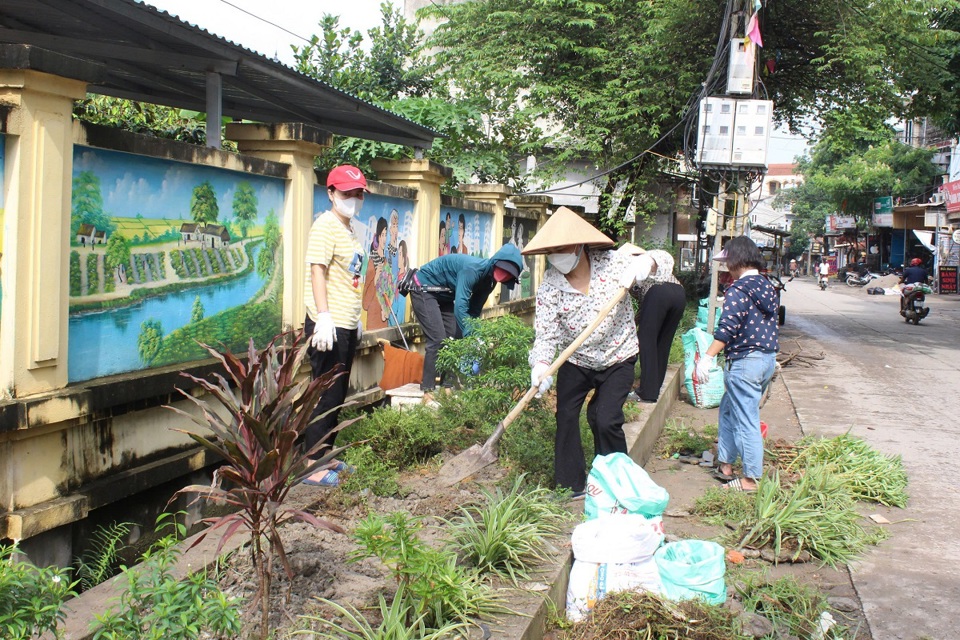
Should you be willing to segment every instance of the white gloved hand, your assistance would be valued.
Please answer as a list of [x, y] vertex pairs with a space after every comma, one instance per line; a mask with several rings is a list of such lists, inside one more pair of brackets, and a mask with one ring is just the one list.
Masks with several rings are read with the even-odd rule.
[[621, 277], [620, 285], [626, 288], [629, 288], [643, 281], [649, 276], [655, 261], [648, 254], [643, 254], [630, 259]]
[[357, 341], [359, 342], [361, 339], [363, 335], [363, 325], [362, 320], [358, 320], [357, 325]]
[[313, 347], [319, 351], [328, 351], [332, 349], [336, 339], [336, 330], [330, 312], [320, 312], [316, 320], [314, 330], [310, 339]]
[[553, 382], [553, 377], [549, 376], [541, 381], [542, 376], [549, 369], [550, 365], [542, 362], [539, 362], [533, 366], [531, 374], [531, 387], [538, 386], [538, 394], [542, 394], [548, 391]]
[[694, 375], [697, 382], [702, 384], [709, 381], [711, 368], [712, 369], [716, 367], [716, 356], [710, 356], [702, 354], [697, 361]]

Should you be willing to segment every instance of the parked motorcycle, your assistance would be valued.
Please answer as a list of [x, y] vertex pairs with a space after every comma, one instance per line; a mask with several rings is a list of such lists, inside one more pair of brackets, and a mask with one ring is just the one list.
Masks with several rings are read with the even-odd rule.
[[868, 271], [861, 274], [854, 272], [848, 272], [845, 281], [848, 286], [855, 287], [861, 287], [867, 284], [873, 280], [880, 277], [876, 274]]
[[925, 294], [932, 293], [932, 289], [929, 285], [922, 283], [915, 283], [913, 284], [903, 285], [901, 289], [901, 308], [900, 313], [905, 319], [907, 323], [913, 322], [914, 325], [918, 325], [920, 321], [928, 315], [930, 309], [925, 302]]
[[818, 275], [818, 285], [822, 291], [826, 290], [828, 283], [828, 277], [824, 275]]

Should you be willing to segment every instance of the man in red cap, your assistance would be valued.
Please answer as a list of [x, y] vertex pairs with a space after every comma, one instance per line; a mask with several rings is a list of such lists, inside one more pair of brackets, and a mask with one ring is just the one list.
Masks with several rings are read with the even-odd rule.
[[[322, 441], [333, 448], [336, 433], [330, 433], [337, 423], [339, 411], [333, 410], [321, 419], [317, 417], [343, 404], [346, 397], [351, 368], [358, 341], [362, 299], [362, 274], [363, 250], [352, 225], [352, 220], [360, 212], [367, 189], [367, 182], [361, 170], [354, 166], [342, 165], [330, 171], [326, 180], [331, 209], [319, 215], [311, 227], [306, 255], [306, 272], [304, 282], [304, 296], [306, 307], [304, 331], [311, 342], [307, 350], [314, 379], [340, 365], [344, 372], [324, 394], [313, 414], [315, 421], [305, 430], [305, 447], [309, 450]], [[319, 470], [305, 480], [306, 484], [331, 487], [339, 486], [341, 473], [352, 471], [347, 464], [335, 459], [326, 468]]]

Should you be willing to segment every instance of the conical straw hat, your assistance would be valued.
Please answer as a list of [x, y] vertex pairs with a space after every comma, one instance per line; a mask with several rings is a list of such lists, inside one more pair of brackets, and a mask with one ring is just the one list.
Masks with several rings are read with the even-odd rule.
[[534, 255], [550, 253], [552, 249], [575, 245], [587, 245], [592, 248], [611, 247], [616, 243], [571, 210], [565, 207], [560, 207], [527, 244], [521, 254], [526, 255]]

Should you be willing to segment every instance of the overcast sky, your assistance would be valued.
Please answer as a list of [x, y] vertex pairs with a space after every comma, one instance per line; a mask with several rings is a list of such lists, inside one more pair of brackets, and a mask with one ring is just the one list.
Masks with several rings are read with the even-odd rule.
[[[305, 40], [318, 31], [318, 24], [324, 13], [340, 15], [340, 25], [364, 32], [380, 23], [380, 0], [248, 0], [148, 0], [147, 3], [238, 44], [270, 57], [277, 57], [282, 63], [292, 66], [294, 60], [290, 45], [305, 45]], [[805, 151], [805, 140], [777, 130], [771, 138], [768, 156], [768, 163], [788, 163]], [[394, 6], [403, 7], [403, 0], [392, 0]]]

